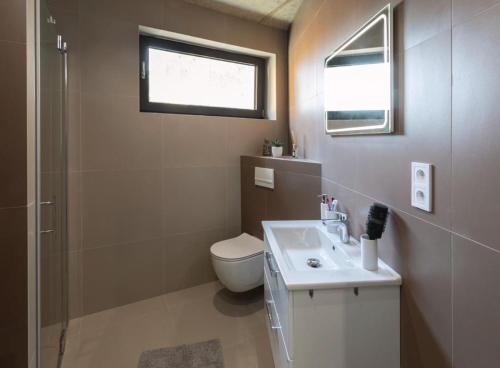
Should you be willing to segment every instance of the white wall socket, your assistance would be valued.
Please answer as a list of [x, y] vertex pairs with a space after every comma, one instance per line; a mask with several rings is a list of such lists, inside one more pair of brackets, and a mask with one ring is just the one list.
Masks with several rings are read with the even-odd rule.
[[432, 165], [427, 163], [412, 162], [411, 167], [411, 172], [412, 176], [411, 183], [411, 202], [412, 206], [428, 212], [432, 212], [432, 188]]

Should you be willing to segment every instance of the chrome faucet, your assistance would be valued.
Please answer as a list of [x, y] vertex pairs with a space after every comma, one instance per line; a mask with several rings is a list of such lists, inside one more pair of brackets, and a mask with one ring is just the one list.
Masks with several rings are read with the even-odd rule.
[[350, 236], [348, 227], [346, 222], [348, 218], [347, 214], [340, 212], [335, 212], [336, 218], [332, 219], [322, 219], [323, 225], [327, 226], [327, 230], [330, 225], [335, 226], [335, 230], [339, 235], [341, 240], [343, 244], [348, 244], [350, 240]]

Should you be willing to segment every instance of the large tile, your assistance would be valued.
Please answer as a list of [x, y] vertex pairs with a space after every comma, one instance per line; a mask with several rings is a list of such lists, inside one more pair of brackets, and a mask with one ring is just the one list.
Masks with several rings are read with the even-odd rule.
[[87, 314], [122, 305], [161, 294], [163, 292], [162, 281], [163, 268], [162, 259], [162, 248], [160, 240], [155, 240], [84, 250], [82, 254], [83, 258], [83, 312]]
[[198, 302], [172, 306], [167, 305], [168, 311], [174, 321], [173, 330], [177, 344], [198, 342], [213, 339], [219, 339], [224, 347], [230, 347], [247, 341], [252, 335], [250, 321], [252, 321], [251, 317], [251, 313], [248, 308], [237, 300], [228, 299], [224, 289], [206, 299], [196, 301]]
[[78, 14], [78, 0], [48, 0], [46, 1], [48, 9], [52, 12], [63, 12], [66, 14], [70, 14], [74, 15]]
[[454, 313], [453, 317], [454, 367], [459, 368], [473, 367], [478, 368], [485, 368], [494, 366], [500, 359], [500, 352], [498, 348], [498, 342], [500, 338], [500, 320], [498, 314], [498, 306], [500, 302], [500, 293], [498, 287], [498, 281], [500, 277], [500, 253], [491, 250], [458, 236], [453, 237], [453, 263], [454, 285], [453, 289]]
[[163, 244], [164, 287], [166, 292], [169, 292], [191, 287], [215, 280], [216, 278], [211, 261], [210, 248], [214, 243], [225, 239], [225, 233], [224, 229], [218, 229], [214, 230], [167, 236]]
[[319, 202], [318, 197], [321, 193], [321, 178], [317, 176], [301, 175], [288, 172], [275, 171], [275, 189], [269, 193], [268, 200], [268, 207], [266, 220], [288, 220], [317, 219], [319, 214]]
[[82, 252], [78, 251], [68, 253], [68, 287], [69, 291], [68, 295], [69, 303], [69, 318], [72, 319], [79, 317], [83, 314], [83, 281]]
[[114, 171], [112, 172], [86, 172], [82, 174], [82, 214], [83, 248], [90, 248], [115, 244], [136, 242], [161, 237], [161, 171]]
[[241, 228], [241, 171], [240, 167], [227, 167], [226, 170], [226, 196], [225, 200], [226, 204], [226, 216], [225, 223], [226, 229], [231, 228]]
[[230, 166], [235, 166], [239, 165], [241, 155], [258, 155], [262, 154], [262, 146], [264, 142], [264, 139], [272, 140], [274, 138], [280, 138], [283, 142], [285, 137], [273, 137], [273, 127], [275, 122], [259, 119], [235, 119], [232, 121], [228, 122], [228, 159], [227, 164]]
[[453, 0], [453, 24], [456, 25], [464, 22], [472, 18], [482, 12], [485, 11], [494, 6], [500, 4], [500, 1], [496, 0], [477, 0], [473, 1], [467, 0]]
[[290, 108], [290, 129], [293, 131], [297, 141], [299, 156], [306, 159], [319, 160], [320, 158], [320, 148], [319, 144], [320, 140], [320, 136], [325, 135], [325, 126], [323, 109], [322, 99], [318, 97], [314, 97], [307, 101], [302, 101], [297, 104], [296, 108]]
[[26, 310], [27, 306], [27, 268], [26, 208], [18, 208], [14, 209], [0, 209], [0, 267], [2, 274], [0, 281], [0, 288], [3, 300], [8, 301], [0, 304], [0, 313], [2, 317], [0, 321], [0, 365], [16, 368], [26, 367], [28, 357], [27, 356], [28, 323]]
[[27, 204], [26, 183], [27, 179], [26, 160], [27, 156], [26, 127], [26, 45], [18, 43], [0, 42], [0, 52], [2, 56], [0, 60], [0, 87], [0, 99], [2, 103], [2, 133], [0, 137], [0, 174], [2, 178], [0, 182], [0, 207], [15, 207]]
[[452, 4], [452, 0], [406, 0], [404, 6], [404, 39], [405, 49], [410, 48], [438, 34], [443, 31], [450, 29], [451, 25]]
[[68, 162], [67, 165], [68, 171], [78, 171], [81, 167], [81, 94], [69, 92], [68, 95], [69, 113], [68, 111], [67, 140], [67, 158]]
[[453, 178], [452, 197], [453, 207], [452, 222], [454, 231], [494, 248], [500, 250], [496, 228], [500, 220], [500, 210], [496, 200], [500, 194], [500, 163], [498, 159], [500, 155], [500, 127], [497, 122], [500, 111], [498, 96], [500, 92], [500, 71], [496, 61], [500, 56], [500, 49], [498, 42], [500, 35], [500, 7], [496, 7], [470, 21], [454, 28], [453, 39], [453, 66], [454, 70], [453, 87]]
[[82, 13], [80, 19], [81, 83], [82, 92], [92, 94], [98, 91], [104, 94], [114, 94], [139, 97], [139, 79], [138, 75], [139, 65], [139, 37], [137, 24], [117, 20], [113, 18], [100, 17], [86, 13]]
[[[388, 136], [363, 137], [359, 143], [359, 157], [356, 184], [356, 190], [432, 223], [449, 228], [451, 223], [451, 207], [450, 198], [451, 176], [451, 83], [450, 34], [445, 32], [405, 52], [404, 81], [404, 127], [402, 132]], [[434, 166], [433, 195], [433, 212], [429, 213], [411, 207], [411, 161], [430, 162]], [[348, 160], [344, 165], [350, 165]]]
[[82, 243], [82, 223], [81, 190], [81, 173], [77, 172], [70, 172], [68, 175], [68, 208], [67, 212], [68, 220], [68, 249], [72, 251], [81, 249]]
[[163, 114], [162, 132], [163, 142], [163, 167], [207, 166], [225, 166], [227, 159], [227, 125], [232, 123], [226, 118], [209, 116], [193, 115], [171, 114]]
[[2, 21], [0, 24], [0, 41], [9, 41], [13, 42], [26, 43], [26, 2], [21, 0], [4, 0], [0, 2], [0, 14], [2, 14]]
[[224, 228], [225, 224], [225, 200], [226, 192], [225, 167], [193, 167], [191, 168], [175, 168], [163, 170], [163, 226], [164, 234], [184, 233]]
[[[452, 287], [451, 236], [449, 232], [396, 210], [391, 209], [386, 230], [379, 244], [380, 257], [399, 272], [403, 278], [403, 283], [401, 291], [401, 354], [403, 367], [451, 367], [451, 346], [452, 340], [451, 333]], [[369, 208], [373, 202], [369, 199], [360, 196], [357, 210], [361, 218], [366, 219]]]
[[161, 118], [158, 114], [140, 113], [138, 99], [134, 97], [125, 97], [90, 94], [83, 94], [82, 99], [82, 170], [116, 169], [161, 169]]
[[109, 18], [118, 19], [146, 26], [160, 28], [163, 24], [163, 13], [165, 1], [163, 0], [125, 0], [120, 2], [120, 6], [117, 7], [115, 1], [111, 0], [79, 0], [80, 10], [83, 13], [93, 14]]

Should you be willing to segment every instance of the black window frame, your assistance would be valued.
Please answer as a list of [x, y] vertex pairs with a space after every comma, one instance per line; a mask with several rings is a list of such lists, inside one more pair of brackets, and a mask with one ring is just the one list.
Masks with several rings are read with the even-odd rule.
[[[147, 112], [198, 115], [219, 116], [264, 119], [266, 114], [265, 110], [266, 92], [266, 76], [267, 60], [264, 58], [201, 46], [173, 40], [154, 37], [147, 35], [140, 35], [140, 69], [139, 73], [140, 87], [140, 112]], [[256, 109], [245, 109], [191, 105], [187, 105], [152, 102], [149, 101], [149, 48], [153, 48], [168, 51], [193, 55], [227, 61], [253, 65], [256, 67], [256, 84], [255, 93]]]

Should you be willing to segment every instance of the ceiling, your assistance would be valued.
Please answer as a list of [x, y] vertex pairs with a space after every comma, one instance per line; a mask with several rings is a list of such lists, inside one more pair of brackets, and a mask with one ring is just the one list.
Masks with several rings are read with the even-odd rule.
[[303, 0], [184, 0], [184, 1], [221, 12], [280, 29], [288, 29], [294, 18]]

